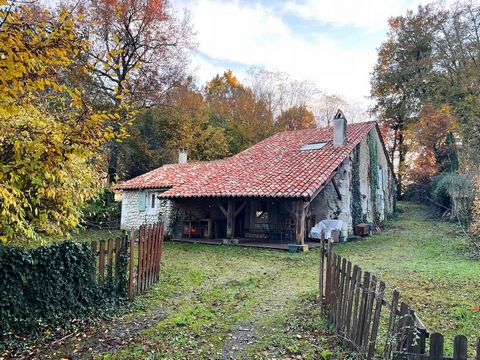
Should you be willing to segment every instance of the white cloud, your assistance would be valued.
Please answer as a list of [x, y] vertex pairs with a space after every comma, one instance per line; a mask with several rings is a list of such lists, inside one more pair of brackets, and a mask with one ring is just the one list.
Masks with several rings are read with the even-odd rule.
[[[270, 8], [258, 4], [246, 5], [237, 1], [227, 2], [212, 0], [194, 0], [189, 6], [199, 45], [199, 51], [235, 70], [235, 64], [254, 65], [264, 66], [269, 69], [283, 70], [300, 80], [312, 80], [319, 88], [359, 100], [369, 94], [369, 74], [376, 58], [375, 52], [349, 49], [341, 46], [325, 34], [320, 33], [310, 34], [308, 40], [301, 34], [295, 33], [282, 19], [278, 14], [274, 14]], [[204, 60], [199, 60], [202, 71], [199, 75], [200, 79], [206, 80], [205, 76], [211, 66], [215, 71], [207, 79], [219, 72], [219, 66], [208, 65]]]
[[328, 0], [289, 0], [284, 7], [284, 11], [293, 13], [305, 19], [314, 20], [324, 23], [340, 26], [352, 26], [373, 31], [384, 28], [389, 17], [402, 14], [409, 8], [414, 8], [421, 3], [426, 3], [430, 0]]

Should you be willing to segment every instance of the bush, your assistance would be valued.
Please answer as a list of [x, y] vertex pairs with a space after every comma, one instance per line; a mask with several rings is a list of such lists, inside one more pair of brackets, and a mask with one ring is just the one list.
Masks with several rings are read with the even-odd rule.
[[472, 223], [470, 229], [472, 235], [476, 244], [480, 246], [480, 195], [477, 191], [477, 196], [475, 200], [474, 201], [472, 209]]
[[82, 210], [83, 215], [82, 220], [82, 225], [88, 228], [102, 229], [105, 228], [118, 228], [120, 219], [120, 203], [115, 201], [114, 197], [115, 195], [113, 191], [103, 188], [98, 197], [86, 204], [86, 205]]
[[431, 186], [431, 197], [437, 206], [449, 211], [451, 219], [457, 219], [464, 225], [469, 225], [471, 218], [471, 211], [474, 198], [474, 178], [472, 174], [445, 173], [437, 176], [432, 179]]
[[120, 299], [124, 294], [111, 287], [100, 287], [92, 276], [93, 262], [93, 254], [90, 250], [88, 244], [80, 245], [71, 241], [65, 241], [48, 246], [44, 246], [33, 249], [24, 249], [12, 246], [0, 245], [0, 284], [2, 284], [0, 298], [0, 354], [6, 341], [19, 336], [32, 335], [47, 329], [62, 327], [67, 327], [73, 319], [80, 319], [100, 314], [108, 310], [107, 305]]

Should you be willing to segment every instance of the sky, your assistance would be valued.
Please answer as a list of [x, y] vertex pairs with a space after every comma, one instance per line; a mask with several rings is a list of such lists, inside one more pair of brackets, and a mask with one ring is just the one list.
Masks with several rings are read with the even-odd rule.
[[196, 35], [198, 50], [192, 61], [192, 67], [200, 85], [229, 68], [241, 80], [245, 78], [246, 70], [252, 66], [264, 67], [269, 70], [277, 70], [286, 72], [295, 80], [310, 80], [321, 90], [327, 93], [340, 95], [351, 101], [367, 104], [370, 90], [370, 75], [377, 59], [377, 49], [386, 38], [388, 27], [388, 19], [393, 16], [405, 14], [408, 9], [414, 9], [427, 0], [289, 0], [285, 1], [265, 0], [261, 1], [243, 0], [176, 0], [173, 5], [177, 10], [185, 8], [189, 11]]

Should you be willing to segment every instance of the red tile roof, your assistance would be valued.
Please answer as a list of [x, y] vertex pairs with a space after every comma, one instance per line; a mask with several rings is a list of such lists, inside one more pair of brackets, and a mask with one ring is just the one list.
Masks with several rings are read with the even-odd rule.
[[[333, 128], [303, 130], [278, 133], [266, 139], [244, 151], [227, 159], [215, 161], [167, 165], [117, 185], [116, 189], [127, 189], [168, 188], [160, 195], [165, 198], [206, 197], [272, 197], [309, 198], [325, 183], [343, 161], [376, 124], [374, 121], [347, 125], [347, 145], [335, 148], [332, 143], [333, 135]], [[299, 150], [305, 144], [328, 141], [324, 147], [318, 150]]]

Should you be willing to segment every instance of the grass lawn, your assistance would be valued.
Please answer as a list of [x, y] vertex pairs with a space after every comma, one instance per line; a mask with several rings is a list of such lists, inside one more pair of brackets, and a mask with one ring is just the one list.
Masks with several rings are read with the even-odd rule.
[[[332, 339], [322, 331], [323, 323], [318, 314], [318, 250], [302, 254], [224, 246], [166, 243], [160, 282], [144, 295], [137, 297], [122, 315], [110, 321], [100, 322], [84, 333], [76, 334], [40, 353], [45, 357], [56, 358], [75, 354], [80, 358], [128, 359], [132, 358], [153, 359], [339, 359]], [[398, 219], [389, 222], [384, 232], [362, 241], [336, 245], [335, 250], [363, 268], [379, 275], [390, 288], [398, 287], [403, 299], [415, 309], [431, 331], [438, 331], [450, 336], [460, 333], [467, 334], [472, 341], [480, 326], [480, 314], [471, 310], [473, 305], [480, 305], [480, 263], [466, 257], [466, 239], [458, 234], [457, 226], [431, 219], [423, 206], [412, 204], [401, 204]]]
[[318, 313], [318, 251], [302, 254], [224, 246], [185, 244], [166, 242], [160, 282], [144, 295], [136, 298], [124, 315], [111, 321], [101, 323], [81, 334], [71, 337], [60, 346], [51, 346], [41, 356], [55, 358], [76, 353], [78, 357], [116, 358], [203, 359], [234, 359], [239, 358], [254, 359], [295, 358], [300, 354], [304, 359], [329, 358], [331, 345], [329, 337], [322, 333], [323, 323]]

